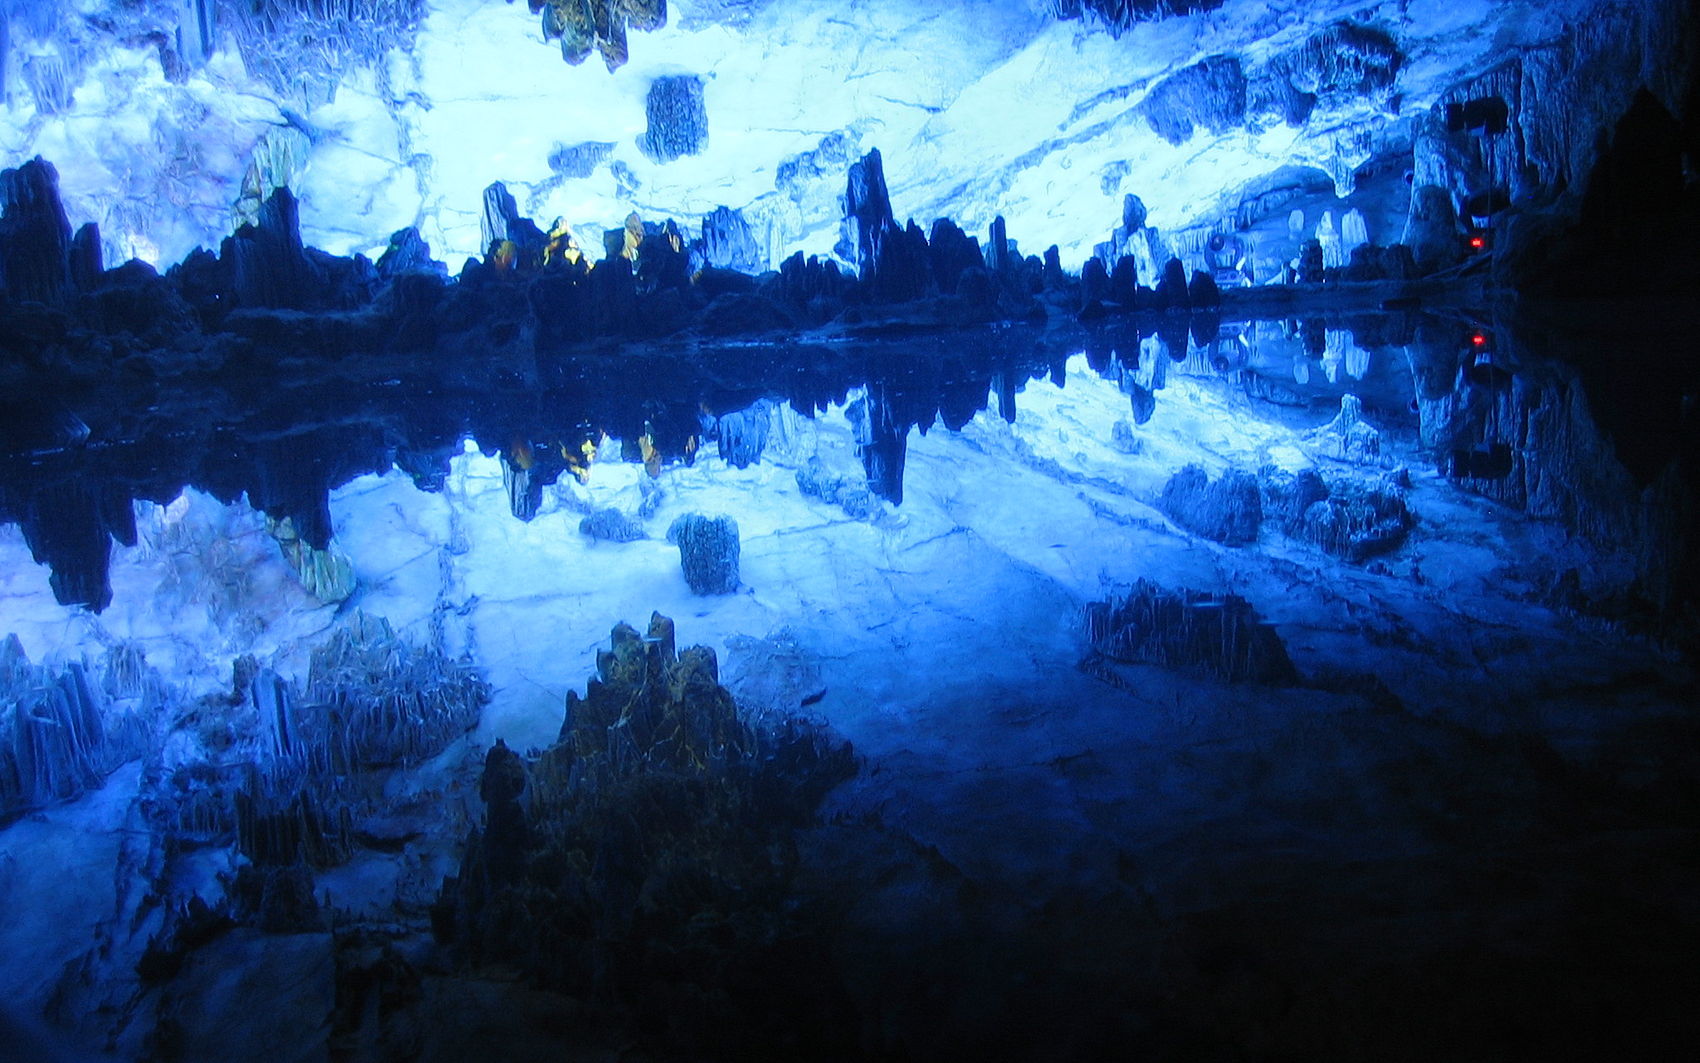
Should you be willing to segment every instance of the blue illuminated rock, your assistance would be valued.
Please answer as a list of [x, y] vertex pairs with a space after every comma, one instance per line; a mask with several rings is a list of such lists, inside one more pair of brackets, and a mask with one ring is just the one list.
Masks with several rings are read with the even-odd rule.
[[597, 510], [580, 521], [579, 532], [594, 540], [620, 543], [636, 541], [644, 538], [643, 527], [621, 510], [610, 507]]
[[764, 264], [764, 257], [748, 222], [742, 211], [721, 205], [703, 219], [701, 239], [697, 248], [704, 266], [753, 274], [759, 272]]
[[653, 160], [664, 163], [702, 152], [707, 145], [708, 131], [703, 82], [698, 76], [664, 76], [652, 82], [646, 97], [647, 129], [639, 140], [640, 149]]
[[1120, 686], [1128, 682], [1117, 673], [1115, 664], [1150, 664], [1206, 675], [1223, 681], [1279, 684], [1294, 683], [1300, 678], [1277, 631], [1260, 619], [1248, 601], [1236, 595], [1214, 595], [1191, 590], [1171, 591], [1142, 579], [1125, 596], [1089, 604], [1084, 614], [1090, 650], [1082, 669]]
[[1172, 144], [1179, 145], [1190, 139], [1199, 125], [1217, 134], [1236, 127], [1244, 121], [1247, 104], [1247, 82], [1239, 60], [1235, 56], [1211, 56], [1157, 84], [1140, 107], [1152, 130]]
[[736, 520], [725, 516], [711, 518], [697, 514], [687, 514], [677, 519], [669, 529], [668, 540], [679, 546], [682, 572], [691, 590], [698, 595], [732, 594], [739, 586], [740, 537]]
[[1164, 513], [1186, 530], [1228, 546], [1241, 546], [1256, 541], [1263, 514], [1260, 494], [1256, 478], [1241, 470], [1229, 470], [1213, 482], [1201, 467], [1189, 465], [1176, 474], [1164, 487], [1159, 504]]

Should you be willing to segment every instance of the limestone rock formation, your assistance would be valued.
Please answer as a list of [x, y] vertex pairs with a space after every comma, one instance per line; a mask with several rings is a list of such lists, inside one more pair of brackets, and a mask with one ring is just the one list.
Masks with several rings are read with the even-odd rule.
[[0, 170], [0, 289], [17, 302], [35, 301], [52, 306], [62, 304], [73, 292], [70, 262], [73, 234], [60, 199], [57, 170], [39, 156], [14, 169]]
[[722, 414], [714, 418], [710, 433], [716, 441], [719, 457], [732, 467], [741, 469], [760, 462], [768, 440], [774, 403], [768, 400], [761, 400], [745, 409]]
[[356, 590], [356, 578], [351, 559], [333, 541], [321, 550], [304, 541], [296, 531], [292, 518], [267, 519], [268, 529], [277, 541], [283, 554], [307, 591], [321, 602], [340, 602], [349, 598]]
[[701, 152], [707, 144], [708, 132], [703, 81], [696, 76], [680, 75], [657, 78], [651, 84], [646, 97], [647, 128], [639, 140], [639, 146], [646, 155], [658, 162], [668, 162]]
[[1227, 54], [1209, 57], [1176, 73], [1158, 84], [1140, 106], [1152, 130], [1172, 144], [1184, 144], [1200, 126], [1217, 133], [1236, 127], [1244, 121], [1247, 105], [1247, 81], [1238, 58]]
[[1387, 478], [1368, 480], [1356, 477], [1337, 477], [1330, 483], [1328, 496], [1309, 505], [1299, 518], [1298, 535], [1329, 553], [1355, 563], [1395, 550], [1402, 544], [1415, 521], [1407, 505], [1404, 490]]
[[480, 789], [486, 806], [484, 826], [470, 835], [458, 874], [446, 880], [433, 915], [436, 933], [465, 965], [509, 964], [546, 987], [596, 995], [622, 1008], [651, 998], [658, 983], [682, 988], [695, 1003], [646, 1028], [657, 1044], [685, 1043], [695, 1052], [765, 1057], [744, 1040], [758, 1029], [749, 1009], [766, 1012], [780, 985], [767, 983], [783, 969], [795, 974], [793, 943], [804, 928], [775, 899], [785, 896], [796, 870], [792, 831], [809, 824], [827, 790], [855, 772], [853, 752], [817, 726], [789, 718], [753, 725], [721, 683], [715, 654], [704, 646], [676, 650], [673, 621], [656, 613], [644, 634], [624, 623], [615, 627], [583, 696], [570, 692], [558, 743], [529, 760], [500, 744], [489, 752]]
[[1120, 32], [1139, 22], [1158, 19], [1195, 12], [1209, 11], [1221, 6], [1224, 0], [1052, 0], [1051, 11], [1060, 19], [1089, 18], [1110, 28], [1112, 32]]
[[645, 538], [642, 526], [623, 511], [617, 508], [607, 507], [597, 510], [581, 520], [579, 527], [580, 533], [594, 540], [612, 542], [631, 542]]
[[1232, 594], [1214, 595], [1190, 590], [1170, 591], [1142, 579], [1125, 595], [1089, 604], [1084, 612], [1089, 651], [1082, 668], [1119, 684], [1125, 683], [1110, 666], [1116, 662], [1153, 664], [1203, 674], [1223, 681], [1280, 684], [1294, 683], [1299, 678], [1280, 637], [1270, 625], [1262, 622], [1247, 600]]
[[1228, 546], [1240, 546], [1256, 541], [1263, 516], [1261, 498], [1256, 478], [1243, 470], [1231, 469], [1213, 481], [1201, 467], [1189, 465], [1173, 476], [1164, 487], [1159, 504], [1164, 513], [1188, 531]]
[[760, 273], [764, 265], [764, 255], [743, 212], [722, 205], [703, 219], [701, 243], [698, 249], [704, 266], [748, 274]]
[[1356, 465], [1379, 465], [1382, 461], [1381, 433], [1364, 419], [1362, 401], [1355, 395], [1348, 393], [1341, 396], [1340, 410], [1330, 423], [1306, 434], [1305, 443], [1320, 455]]
[[438, 648], [416, 646], [398, 636], [384, 619], [361, 614], [312, 652], [304, 694], [302, 714], [295, 731], [305, 741], [323, 744], [332, 767], [345, 773], [379, 767], [416, 765], [435, 755], [476, 723], [489, 694], [488, 685], [468, 661], [449, 657]]
[[666, 537], [679, 547], [682, 572], [693, 593], [701, 595], [732, 594], [739, 586], [740, 539], [736, 521], [726, 515], [712, 518], [696, 514], [687, 514], [674, 521]]
[[878, 501], [868, 487], [865, 477], [861, 475], [834, 474], [821, 463], [818, 457], [811, 457], [808, 463], [796, 472], [796, 480], [801, 494], [841, 507], [853, 519], [865, 519], [877, 511]]
[[149, 690], [141, 673], [145, 664], [137, 653], [125, 669], [128, 679], [116, 673], [109, 655], [104, 683], [95, 679], [81, 662], [71, 662], [57, 672], [31, 663], [15, 635], [0, 643], [0, 824], [22, 813], [70, 800], [99, 787], [113, 769], [142, 752], [150, 729], [145, 716], [153, 707], [144, 702]]

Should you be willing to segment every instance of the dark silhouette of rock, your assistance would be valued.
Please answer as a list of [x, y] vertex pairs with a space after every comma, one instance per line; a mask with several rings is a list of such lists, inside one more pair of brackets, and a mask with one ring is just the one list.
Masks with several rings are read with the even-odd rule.
[[59, 196], [57, 170], [39, 156], [14, 169], [0, 170], [0, 273], [0, 287], [16, 302], [40, 302], [54, 307], [63, 304], [74, 291], [70, 266], [72, 231]]
[[793, 328], [796, 323], [784, 309], [767, 297], [758, 294], [730, 292], [712, 300], [697, 317], [697, 326], [705, 336], [755, 335], [760, 333]]
[[894, 227], [880, 244], [874, 272], [867, 289], [875, 302], [896, 303], [912, 301], [928, 293], [932, 288], [932, 268], [925, 235], [912, 220], [903, 229]]
[[1084, 263], [1081, 270], [1083, 304], [1089, 306], [1110, 296], [1111, 279], [1101, 259], [1094, 257]]
[[884, 245], [896, 228], [891, 205], [883, 173], [883, 162], [877, 147], [850, 167], [847, 178], [845, 207], [848, 235], [851, 240], [852, 262], [865, 281], [877, 265]]
[[1154, 303], [1156, 310], [1184, 310], [1189, 302], [1187, 279], [1184, 265], [1176, 258], [1171, 258], [1165, 263], [1162, 276], [1156, 287]]
[[1006, 272], [1013, 268], [1014, 261], [1008, 237], [1005, 219], [1000, 215], [994, 218], [990, 226], [988, 242], [984, 254], [986, 268], [995, 274]]
[[90, 292], [99, 282], [105, 267], [103, 257], [99, 227], [96, 223], [90, 222], [79, 227], [72, 239], [69, 258], [70, 274], [73, 288], [80, 293]]
[[636, 288], [639, 293], [646, 294], [664, 290], [684, 290], [690, 286], [690, 259], [683, 235], [674, 221], [670, 219], [663, 224], [642, 223], [643, 235], [639, 248], [635, 273]]
[[1109, 299], [1128, 308], [1133, 308], [1140, 299], [1139, 281], [1136, 262], [1132, 256], [1124, 256], [1116, 261], [1115, 266], [1109, 277]]
[[487, 754], [480, 782], [480, 795], [486, 809], [481, 851], [483, 866], [492, 887], [502, 887], [519, 881], [525, 868], [530, 832], [524, 801], [528, 782], [525, 763], [499, 738]]
[[[853, 750], [802, 720], [762, 726], [742, 714], [730, 691], [720, 683], [716, 654], [703, 646], [677, 649], [673, 621], [654, 613], [644, 633], [623, 622], [614, 628], [582, 695], [569, 691], [558, 742], [526, 760], [500, 745], [488, 755], [482, 786], [487, 825], [470, 833], [458, 874], [446, 880], [432, 914], [435, 933], [466, 964], [511, 966], [543, 986], [587, 986], [620, 1009], [654, 1007], [653, 985], [664, 982], [698, 1001], [654, 1033], [669, 1058], [684, 1049], [713, 1058], [770, 1058], [782, 1043], [809, 1059], [830, 1056], [847, 1034], [843, 1023], [818, 1028], [833, 1008], [809, 1001], [796, 1015], [797, 981], [820, 985], [825, 969], [797, 966], [819, 952], [806, 921], [785, 914], [772, 899], [792, 895], [794, 830], [811, 825], [825, 793], [856, 771]], [[678, 958], [703, 949], [704, 911], [716, 912], [710, 962], [680, 965]], [[515, 912], [550, 913], [548, 918], [515, 918]]]
[[388, 281], [407, 274], [423, 274], [442, 277], [448, 276], [446, 266], [432, 258], [429, 245], [414, 227], [408, 227], [392, 233], [388, 246], [376, 263], [376, 273], [382, 279]]
[[1187, 289], [1189, 305], [1196, 310], [1219, 307], [1221, 303], [1221, 292], [1214, 277], [1209, 272], [1202, 270], [1194, 270]]
[[242, 307], [305, 310], [316, 302], [320, 282], [309, 261], [300, 236], [297, 200], [287, 188], [278, 188], [261, 206], [256, 224], [243, 226], [224, 242], [220, 257], [230, 270], [231, 288], [236, 304]]
[[985, 261], [977, 240], [967, 234], [948, 218], [934, 220], [928, 242], [928, 250], [934, 279], [939, 291], [946, 294], [956, 294], [959, 279], [966, 270], [984, 267]]
[[1054, 244], [1046, 249], [1043, 258], [1043, 268], [1044, 284], [1047, 289], [1059, 289], [1066, 286], [1068, 279], [1060, 261], [1060, 248]]
[[1321, 284], [1325, 278], [1324, 256], [1320, 240], [1308, 239], [1301, 245], [1296, 279], [1302, 284]]

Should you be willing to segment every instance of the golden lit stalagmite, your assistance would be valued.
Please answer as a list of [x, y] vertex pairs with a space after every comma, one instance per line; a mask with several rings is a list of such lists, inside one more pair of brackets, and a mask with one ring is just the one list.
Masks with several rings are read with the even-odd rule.
[[584, 257], [575, 234], [564, 218], [558, 216], [548, 234], [548, 242], [544, 249], [543, 262], [546, 267], [557, 260], [573, 266], [578, 265]]
[[581, 64], [593, 50], [600, 52], [610, 72], [617, 69], [628, 59], [627, 26], [643, 31], [653, 31], [665, 25], [667, 12], [665, 0], [529, 0], [529, 7], [534, 14], [540, 14], [542, 30], [546, 40], [560, 39], [564, 59], [571, 64]]
[[590, 467], [595, 461], [599, 448], [598, 439], [585, 438], [575, 450], [564, 443], [561, 444], [561, 452], [568, 468], [581, 484], [589, 484]]

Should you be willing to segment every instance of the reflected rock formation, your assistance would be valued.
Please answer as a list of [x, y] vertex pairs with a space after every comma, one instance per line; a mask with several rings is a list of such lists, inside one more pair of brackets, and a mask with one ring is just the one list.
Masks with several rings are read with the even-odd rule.
[[[132, 1059], [1234, 1059], [1695, 1056], [1696, 625], [1700, 459], [1693, 5], [1099, 0], [917, 3], [595, 0], [255, 0], [0, 2], [0, 119], [18, 156], [0, 178], [0, 525], [12, 637], [0, 644], [0, 1051], [18, 1055], [9, 1009], [56, 1027], [82, 1055]], [[608, 626], [654, 604], [692, 620], [692, 648], [667, 616]], [[535, 41], [613, 70], [563, 70]]]

